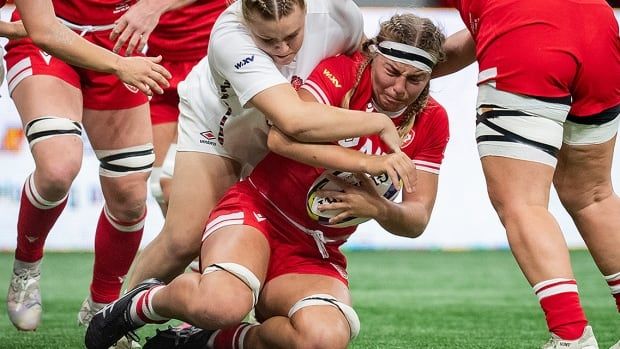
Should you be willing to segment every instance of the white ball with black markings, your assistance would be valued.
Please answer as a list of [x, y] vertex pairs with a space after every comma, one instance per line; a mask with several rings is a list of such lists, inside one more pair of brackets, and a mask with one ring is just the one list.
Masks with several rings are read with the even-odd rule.
[[[317, 191], [321, 190], [336, 191], [343, 191], [338, 183], [329, 178], [330, 174], [340, 178], [346, 182], [356, 186], [360, 186], [360, 183], [353, 173], [331, 170], [327, 170], [314, 181], [307, 194], [306, 208], [309, 216], [320, 224], [332, 227], [348, 227], [360, 224], [369, 220], [371, 218], [361, 217], [349, 217], [338, 223], [334, 224], [329, 224], [329, 219], [339, 214], [341, 210], [332, 210], [318, 211], [319, 205], [332, 203], [338, 201], [334, 199], [317, 195]], [[393, 184], [389, 176], [384, 174], [379, 176], [373, 176], [367, 175], [371, 180], [377, 193], [382, 196], [391, 201], [395, 200], [400, 191]]]

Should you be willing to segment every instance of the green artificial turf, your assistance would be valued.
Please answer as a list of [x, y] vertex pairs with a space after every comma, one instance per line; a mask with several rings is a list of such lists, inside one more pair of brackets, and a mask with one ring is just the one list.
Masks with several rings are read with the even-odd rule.
[[[548, 338], [543, 315], [533, 294], [508, 251], [441, 252], [437, 251], [348, 251], [350, 280], [354, 304], [362, 323], [362, 333], [350, 347], [355, 349], [370, 348], [540, 348]], [[36, 332], [26, 333], [16, 331], [8, 320], [4, 301], [0, 305], [0, 348], [83, 348], [83, 328], [77, 327], [76, 316], [82, 301], [87, 296], [92, 267], [92, 253], [47, 253], [42, 267], [43, 323]], [[586, 251], [574, 251], [571, 256], [583, 304], [602, 349], [607, 349], [620, 338], [620, 318], [608, 288]], [[4, 293], [8, 286], [13, 255], [4, 253], [0, 255], [0, 292]], [[140, 331], [143, 336], [153, 332], [153, 327]]]

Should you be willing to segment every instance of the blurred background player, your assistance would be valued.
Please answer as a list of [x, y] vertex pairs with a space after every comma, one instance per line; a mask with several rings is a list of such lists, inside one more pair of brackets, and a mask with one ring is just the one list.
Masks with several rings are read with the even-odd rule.
[[557, 222], [548, 210], [550, 185], [554, 185], [562, 203], [572, 218], [610, 289], [620, 312], [620, 200], [612, 188], [611, 169], [620, 111], [620, 41], [617, 21], [611, 8], [604, 0], [553, 0], [542, 2], [531, 0], [463, 0], [455, 2], [467, 29], [452, 35], [446, 43], [448, 62], [437, 73], [456, 71], [477, 59], [479, 66], [476, 138], [490, 198], [505, 228], [512, 252], [538, 298], [545, 315], [551, 338], [544, 348], [586, 349], [598, 347], [581, 305], [566, 243]]
[[[11, 38], [16, 38], [25, 37], [27, 34], [23, 25], [21, 21], [15, 22], [6, 22], [0, 20], [0, 37]], [[4, 49], [0, 45], [0, 84], [2, 84], [3, 79], [4, 81], [5, 69], [4, 62], [2, 58], [4, 55]], [[0, 0], [0, 9], [8, 2], [5, 0]]]
[[[437, 192], [439, 169], [448, 139], [448, 118], [444, 109], [429, 97], [429, 82], [433, 65], [443, 57], [442, 46], [444, 36], [430, 20], [406, 14], [394, 16], [382, 25], [378, 37], [364, 44], [364, 52], [330, 58], [320, 64], [307, 79], [300, 92], [304, 99], [330, 105], [342, 105], [356, 110], [385, 112], [391, 117], [403, 140], [402, 151], [384, 156], [371, 156], [392, 151], [376, 135], [344, 140], [338, 145], [300, 144], [280, 132], [270, 136], [270, 148], [289, 156], [299, 156], [323, 168], [315, 168], [270, 152], [257, 166], [248, 179], [233, 185], [214, 209], [204, 233], [201, 257], [204, 275], [188, 274], [178, 277], [167, 286], [154, 280], [143, 283], [93, 319], [87, 332], [86, 343], [89, 349], [106, 348], [105, 338], [115, 339], [123, 335], [118, 329], [131, 330], [147, 322], [160, 322], [170, 317], [178, 318], [205, 329], [222, 329], [210, 335], [194, 328], [161, 332], [146, 344], [145, 348], [167, 348], [176, 342], [182, 347], [226, 349], [239, 348], [344, 348], [359, 333], [360, 321], [351, 305], [344, 255], [338, 250], [357, 227], [337, 228], [321, 225], [306, 212], [306, 195], [313, 182], [324, 172], [324, 167], [356, 172], [362, 183], [359, 188], [338, 180], [344, 191], [318, 193], [340, 201], [321, 207], [326, 210], [343, 210], [331, 223], [338, 223], [350, 216], [374, 218], [388, 231], [401, 236], [416, 237], [423, 232], [429, 220]], [[402, 204], [393, 203], [376, 192], [370, 178], [364, 175], [363, 160], [381, 163], [374, 174], [383, 175], [393, 164], [401, 176], [418, 169], [418, 184], [416, 193], [404, 192]], [[238, 324], [255, 303], [259, 325]], [[187, 343], [170, 333], [191, 335]]]
[[[22, 19], [31, 38], [8, 41], [6, 57], [8, 88], [20, 115], [36, 166], [34, 172], [27, 177], [22, 194], [17, 228], [18, 234], [13, 273], [7, 298], [7, 310], [11, 321], [19, 330], [35, 330], [40, 322], [42, 308], [39, 285], [41, 260], [47, 235], [66, 205], [69, 189], [80, 168], [83, 149], [81, 137], [83, 123], [100, 164], [100, 177], [105, 203], [96, 229], [95, 246], [95, 263], [90, 295], [84, 303], [78, 317], [79, 322], [86, 323], [97, 308], [117, 298], [122, 281], [137, 250], [142, 235], [145, 215], [146, 180], [154, 159], [147, 98], [139, 89], [124, 82], [132, 83], [149, 95], [167, 85], [164, 77], [170, 78], [168, 71], [153, 63], [161, 59], [123, 58], [109, 51], [114, 44], [108, 38], [113, 22], [129, 7], [127, 2], [77, 1], [30, 2], [18, 0], [13, 20]], [[99, 73], [81, 68], [86, 66], [106, 73]], [[48, 50], [67, 61], [52, 56], [43, 50]], [[80, 34], [84, 39], [66, 27]], [[53, 16], [55, 9], [58, 19]]]
[[[180, 274], [199, 253], [200, 239], [204, 225], [211, 210], [227, 189], [234, 183], [266, 154], [269, 124], [275, 124], [284, 132], [307, 141], [329, 141], [379, 132], [392, 149], [399, 149], [400, 139], [391, 120], [383, 114], [343, 110], [301, 101], [295, 90], [322, 59], [343, 52], [353, 52], [361, 42], [363, 26], [361, 12], [354, 2], [318, 0], [306, 3], [302, 0], [252, 1], [236, 1], [225, 10], [216, 23], [211, 34], [208, 56], [201, 60], [179, 87], [180, 102], [179, 141], [169, 206], [163, 230], [144, 250], [137, 259], [128, 283], [128, 288], [149, 277], [159, 277], [168, 282]], [[350, 128], [335, 127], [343, 123], [350, 123]]]
[[[193, 1], [169, 1], [175, 7], [167, 9], [156, 22], [150, 14], [164, 11], [162, 2], [145, 0], [137, 3], [119, 19], [112, 38], [118, 42], [115, 46], [117, 50], [126, 44], [129, 52], [135, 49], [140, 50], [144, 47], [144, 43], [148, 42], [148, 55], [163, 57], [162, 65], [172, 73], [173, 77], [162, 95], [155, 96], [150, 100], [151, 118], [153, 133], [155, 160], [150, 178], [151, 191], [165, 215], [167, 207], [170, 180], [173, 174], [179, 112], [178, 108], [179, 100], [177, 89], [178, 83], [184, 80], [192, 68], [206, 55], [211, 31], [217, 17], [227, 6], [227, 0], [207, 1], [203, 0]], [[135, 32], [143, 33], [137, 46], [130, 41]], [[157, 23], [154, 30], [147, 25]]]
[[[82, 38], [56, 20], [52, 2], [48, 0], [35, 3], [23, 0], [16, 0], [15, 4], [20, 10], [20, 16], [24, 21], [0, 22], [0, 36], [11, 39], [23, 38], [29, 35], [33, 42], [47, 53], [58, 57], [70, 64], [97, 71], [109, 73], [116, 75], [124, 82], [137, 88], [149, 95], [163, 92], [162, 87], [167, 86], [166, 78], [170, 78], [169, 73], [156, 63], [162, 58], [140, 57], [121, 57], [104, 48], [97, 46]], [[0, 1], [0, 8], [4, 5], [5, 1]], [[27, 33], [24, 25], [29, 29]]]

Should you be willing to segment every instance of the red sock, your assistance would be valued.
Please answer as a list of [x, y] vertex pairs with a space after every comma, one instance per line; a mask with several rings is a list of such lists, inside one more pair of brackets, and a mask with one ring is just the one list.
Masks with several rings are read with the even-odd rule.
[[110, 215], [105, 207], [101, 213], [96, 230], [95, 237], [95, 258], [93, 274], [93, 279], [90, 287], [92, 300], [101, 303], [110, 303], [118, 298], [123, 283], [123, 279], [127, 273], [138, 250], [143, 232], [144, 223], [146, 211], [139, 220], [132, 222], [121, 222]]
[[238, 349], [243, 348], [243, 344], [248, 331], [253, 327], [258, 325], [254, 324], [242, 323], [241, 324], [228, 328], [216, 331], [209, 340], [207, 344], [207, 349]]
[[46, 239], [51, 229], [66, 206], [67, 201], [66, 197], [58, 201], [54, 202], [48, 201], [40, 196], [34, 184], [33, 176], [31, 174], [26, 180], [22, 191], [17, 226], [17, 246], [15, 254], [15, 258], [20, 261], [32, 263], [41, 259], [43, 255], [43, 250]]
[[620, 312], [620, 272], [609, 276], [605, 276], [605, 278], [610, 288], [612, 295], [615, 299], [616, 304], [618, 312]]
[[550, 331], [565, 340], [574, 340], [580, 338], [588, 323], [580, 303], [576, 281], [573, 279], [551, 279], [539, 283], [533, 287], [535, 292], [539, 299], [541, 306], [545, 313], [548, 327]]
[[153, 306], [153, 296], [166, 286], [158, 286], [137, 294], [133, 299], [130, 309], [130, 316], [134, 323], [135, 324], [154, 323], [161, 324], [166, 322], [170, 319], [156, 313]]

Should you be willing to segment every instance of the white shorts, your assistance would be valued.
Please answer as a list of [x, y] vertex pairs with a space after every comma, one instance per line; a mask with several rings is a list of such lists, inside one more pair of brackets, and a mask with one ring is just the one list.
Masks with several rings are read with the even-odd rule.
[[[205, 100], [210, 95], [204, 94], [202, 99], [193, 98], [189, 99], [179, 90], [180, 99], [179, 108], [180, 113], [178, 127], [178, 139], [177, 152], [198, 152], [212, 154], [229, 158], [234, 160], [242, 166], [242, 176], [246, 176], [251, 170], [268, 152], [267, 143], [267, 136], [270, 129], [264, 116], [257, 113], [255, 108], [251, 108], [238, 115], [231, 115], [228, 108], [222, 105], [219, 100], [213, 101]], [[204, 108], [210, 112], [205, 115], [199, 111]], [[201, 106], [193, 105], [196, 103], [204, 104]]]
[[542, 163], [554, 167], [557, 163], [557, 155], [563, 143], [572, 145], [579, 144], [598, 144], [608, 141], [617, 133], [619, 117], [602, 124], [583, 124], [566, 120], [570, 109], [570, 104], [565, 100], [544, 100], [497, 90], [492, 85], [487, 83], [479, 86], [477, 106], [477, 116], [476, 136], [480, 158], [487, 156], [500, 156]]

